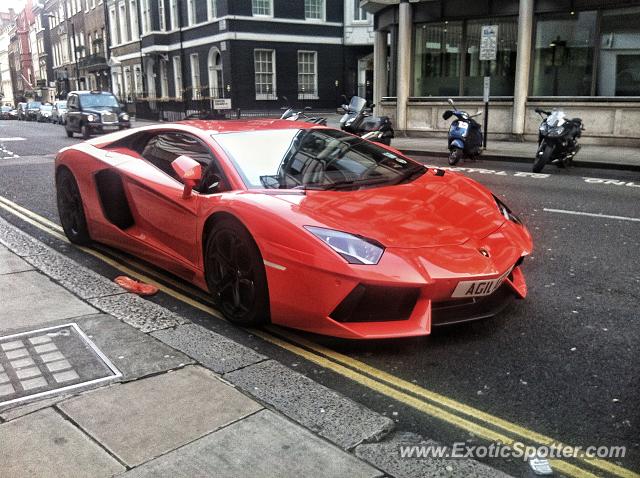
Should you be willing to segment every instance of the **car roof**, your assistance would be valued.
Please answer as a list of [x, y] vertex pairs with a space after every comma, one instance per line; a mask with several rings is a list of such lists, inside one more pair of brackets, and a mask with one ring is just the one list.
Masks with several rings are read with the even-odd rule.
[[320, 128], [323, 127], [313, 123], [276, 119], [257, 118], [259, 119], [231, 120], [188, 120], [180, 121], [178, 124], [189, 126], [205, 131], [216, 133], [227, 133], [253, 131], [268, 130], [299, 129]]
[[92, 94], [99, 95], [97, 94], [103, 95], [107, 95], [114, 96], [113, 93], [107, 91], [103, 91], [83, 90], [76, 90], [68, 92], [70, 96], [72, 94], [81, 95]]

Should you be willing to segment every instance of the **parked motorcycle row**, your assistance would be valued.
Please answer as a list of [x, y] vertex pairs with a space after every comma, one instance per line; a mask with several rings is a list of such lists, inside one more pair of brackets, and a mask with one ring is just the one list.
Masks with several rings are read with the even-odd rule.
[[[542, 121], [539, 127], [538, 146], [533, 165], [533, 172], [541, 172], [546, 164], [555, 164], [559, 167], [569, 166], [580, 148], [578, 140], [584, 127], [580, 118], [568, 119], [563, 111], [546, 111], [536, 107], [535, 112], [541, 116]], [[454, 165], [462, 159], [478, 159], [482, 152], [483, 134], [480, 124], [473, 118], [482, 114], [482, 110], [473, 115], [456, 108], [453, 99], [448, 99], [449, 104], [455, 109], [444, 111], [443, 116], [444, 121], [455, 117], [450, 126], [448, 134], [449, 164]]]

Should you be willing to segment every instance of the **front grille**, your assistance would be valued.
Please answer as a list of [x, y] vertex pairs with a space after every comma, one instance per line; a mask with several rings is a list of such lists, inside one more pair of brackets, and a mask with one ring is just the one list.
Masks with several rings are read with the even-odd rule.
[[515, 296], [509, 285], [505, 283], [492, 294], [488, 296], [469, 299], [449, 300], [438, 302], [433, 302], [431, 306], [433, 326], [444, 325], [479, 320], [495, 316], [505, 308]]
[[113, 123], [118, 121], [117, 115], [114, 113], [102, 113], [102, 122], [105, 123]]
[[335, 309], [329, 316], [339, 322], [380, 322], [408, 320], [415, 306], [420, 292], [418, 288], [391, 287], [358, 284], [352, 291]]

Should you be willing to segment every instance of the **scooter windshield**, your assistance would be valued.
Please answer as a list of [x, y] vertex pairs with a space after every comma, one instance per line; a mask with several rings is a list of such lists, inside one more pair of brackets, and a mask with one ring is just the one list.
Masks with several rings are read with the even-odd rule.
[[353, 96], [349, 104], [349, 111], [358, 113], [364, 109], [366, 105], [366, 101], [365, 99], [358, 96]]
[[561, 111], [553, 111], [551, 115], [549, 115], [546, 121], [549, 126], [551, 127], [562, 126], [563, 123], [564, 125], [565, 119], [565, 113]]

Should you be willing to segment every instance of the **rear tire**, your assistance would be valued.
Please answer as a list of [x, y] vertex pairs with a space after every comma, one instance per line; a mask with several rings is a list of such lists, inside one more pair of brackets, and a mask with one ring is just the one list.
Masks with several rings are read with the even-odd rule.
[[269, 305], [267, 279], [261, 254], [251, 235], [238, 221], [231, 219], [224, 219], [216, 223], [207, 240], [204, 253], [205, 273], [207, 285], [224, 317], [234, 324], [242, 326], [258, 326], [269, 322]]
[[81, 195], [76, 181], [71, 171], [63, 167], [59, 169], [56, 175], [56, 191], [58, 211], [63, 229], [67, 237], [71, 243], [79, 245], [86, 245], [90, 243], [91, 239], [89, 233]]
[[463, 153], [463, 152], [460, 148], [454, 147], [455, 148], [451, 149], [448, 161], [450, 166], [456, 165], [462, 157]]
[[542, 149], [542, 154], [537, 154], [533, 165], [533, 169], [532, 169], [534, 173], [538, 173], [542, 171], [545, 165], [550, 161], [553, 150], [553, 146], [545, 144], [543, 151]]

